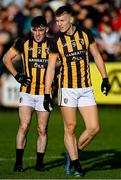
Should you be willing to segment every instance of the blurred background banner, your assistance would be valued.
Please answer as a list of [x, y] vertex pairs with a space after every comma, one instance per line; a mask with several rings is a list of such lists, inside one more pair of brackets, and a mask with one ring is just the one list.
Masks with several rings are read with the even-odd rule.
[[1, 105], [5, 107], [10, 107], [14, 108], [18, 106], [19, 100], [19, 92], [20, 84], [16, 81], [12, 75], [5, 75], [5, 73], [2, 77], [2, 81], [1, 94]]
[[[121, 63], [119, 62], [113, 63], [115, 62], [108, 62], [107, 64], [106, 62], [106, 67], [108, 74], [109, 80], [111, 84], [111, 89], [108, 96], [103, 95], [101, 91], [101, 85], [102, 79], [98, 70], [97, 69], [95, 64], [93, 63], [90, 64], [91, 75], [92, 83], [97, 104], [109, 104], [116, 105], [121, 104]], [[4, 74], [1, 78], [2, 85], [1, 88], [1, 106], [5, 107], [9, 107], [14, 108], [18, 106], [19, 100], [19, 90], [20, 86], [13, 77], [12, 75], [8, 75]]]
[[93, 63], [91, 63], [91, 76], [92, 82], [94, 89], [95, 97], [98, 104], [121, 104], [121, 63], [119, 62], [108, 62], [107, 64], [106, 62], [106, 67], [108, 74], [109, 80], [111, 84], [111, 89], [108, 96], [103, 95], [101, 91], [101, 85], [102, 79], [98, 70], [97, 69], [95, 64]]

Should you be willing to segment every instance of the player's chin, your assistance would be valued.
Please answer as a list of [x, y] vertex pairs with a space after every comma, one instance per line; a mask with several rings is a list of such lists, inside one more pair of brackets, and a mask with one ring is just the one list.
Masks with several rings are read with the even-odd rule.
[[64, 33], [65, 31], [66, 33], [66, 30], [61, 28], [60, 31]]
[[34, 40], [38, 43], [42, 41], [42, 38], [39, 38]]

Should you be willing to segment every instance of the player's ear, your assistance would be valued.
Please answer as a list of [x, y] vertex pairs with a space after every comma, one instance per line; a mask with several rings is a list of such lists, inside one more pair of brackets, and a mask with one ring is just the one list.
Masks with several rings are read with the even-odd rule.
[[31, 29], [31, 32], [33, 32], [33, 28], [31, 27], [30, 31]]
[[48, 29], [50, 28], [46, 27], [46, 33], [50, 30]]
[[74, 19], [71, 15], [70, 20], [70, 22], [73, 23], [74, 21]]

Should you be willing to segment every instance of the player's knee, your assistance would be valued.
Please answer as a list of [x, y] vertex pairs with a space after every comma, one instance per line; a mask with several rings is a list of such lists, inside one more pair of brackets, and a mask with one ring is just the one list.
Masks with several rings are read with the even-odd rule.
[[99, 125], [93, 127], [89, 129], [88, 130], [89, 136], [93, 137], [94, 136], [99, 133], [100, 129]]
[[69, 124], [65, 127], [65, 134], [74, 134], [75, 133], [76, 125], [77, 124], [71, 123]]
[[40, 136], [45, 136], [47, 133], [47, 128], [43, 128], [38, 126], [37, 129], [39, 137]]
[[26, 134], [29, 128], [29, 124], [25, 123], [21, 124], [20, 124], [19, 128], [22, 133], [25, 134]]

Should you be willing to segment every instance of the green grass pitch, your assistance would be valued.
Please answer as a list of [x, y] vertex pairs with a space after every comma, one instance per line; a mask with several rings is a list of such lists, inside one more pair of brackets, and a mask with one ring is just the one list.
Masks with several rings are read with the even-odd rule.
[[[56, 107], [52, 113], [50, 118], [49, 125], [48, 133], [49, 139], [44, 161], [46, 169], [46, 172], [35, 172], [34, 168], [36, 160], [36, 123], [35, 114], [33, 117], [30, 129], [27, 140], [27, 143], [23, 159], [25, 171], [24, 173], [17, 173], [13, 172], [13, 167], [15, 160], [15, 139], [17, 131], [18, 125], [18, 115], [17, 111], [6, 110], [8, 112], [0, 111], [0, 179], [74, 179], [74, 177], [67, 177], [65, 173], [65, 162], [64, 153], [65, 149], [63, 141], [63, 121], [58, 107]], [[85, 150], [83, 150], [81, 154], [80, 159], [82, 166], [86, 173], [83, 179], [121, 179], [121, 112], [121, 106], [116, 107], [112, 106], [98, 106], [99, 112], [101, 128], [100, 132]], [[84, 125], [79, 113], [77, 113], [78, 123], [77, 131], [76, 132], [78, 137], [80, 132], [82, 132], [84, 128]]]

